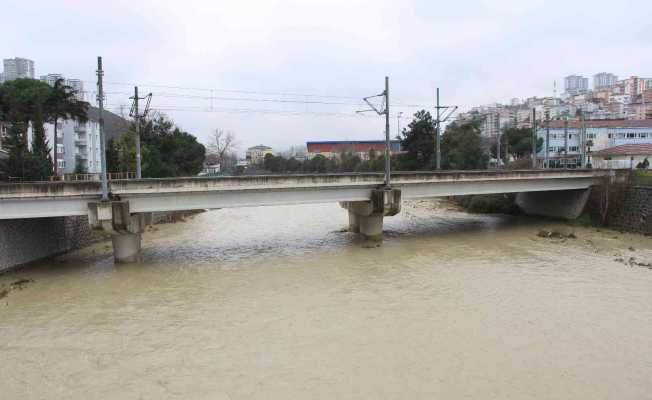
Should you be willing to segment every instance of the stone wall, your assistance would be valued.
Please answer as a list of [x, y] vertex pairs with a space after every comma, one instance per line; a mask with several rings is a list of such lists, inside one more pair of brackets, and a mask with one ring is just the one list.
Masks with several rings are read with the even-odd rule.
[[86, 216], [74, 217], [41, 218], [29, 219], [0, 220], [0, 272], [20, 265], [82, 247], [102, 238], [99, 234], [93, 232], [90, 227]]
[[628, 187], [624, 190], [621, 202], [608, 217], [607, 224], [616, 229], [644, 234], [648, 235], [652, 235], [652, 186], [643, 186], [633, 185]]

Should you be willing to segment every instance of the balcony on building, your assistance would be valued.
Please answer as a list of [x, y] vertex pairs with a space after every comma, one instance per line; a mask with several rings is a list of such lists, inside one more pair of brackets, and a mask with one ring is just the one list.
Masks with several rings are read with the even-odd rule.
[[75, 146], [80, 147], [86, 147], [87, 145], [87, 141], [86, 136], [85, 134], [79, 135], [81, 134], [76, 134], [74, 140]]
[[85, 134], [87, 130], [86, 125], [85, 123], [77, 123], [77, 121], [74, 125], [74, 131], [78, 133], [83, 133]]
[[87, 160], [88, 158], [88, 152], [85, 150], [79, 150], [75, 152], [75, 158], [81, 160]]

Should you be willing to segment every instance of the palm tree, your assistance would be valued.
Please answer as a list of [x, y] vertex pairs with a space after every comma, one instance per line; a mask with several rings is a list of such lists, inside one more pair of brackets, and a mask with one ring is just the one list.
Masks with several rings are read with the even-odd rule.
[[54, 175], [58, 177], [58, 151], [57, 147], [58, 139], [58, 120], [72, 119], [78, 122], [85, 123], [88, 119], [87, 113], [89, 107], [89, 103], [78, 99], [76, 91], [71, 87], [65, 84], [64, 79], [56, 79], [49, 98], [47, 102], [47, 108], [49, 119], [54, 125]]

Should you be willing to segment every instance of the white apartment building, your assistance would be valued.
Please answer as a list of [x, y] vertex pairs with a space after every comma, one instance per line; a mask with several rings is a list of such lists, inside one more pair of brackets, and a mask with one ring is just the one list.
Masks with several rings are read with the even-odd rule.
[[[590, 152], [596, 152], [622, 145], [639, 144], [652, 144], [652, 120], [593, 120], [585, 121], [583, 130], [582, 124], [577, 120], [570, 121], [566, 124], [564, 120], [552, 120], [550, 124], [549, 134], [545, 123], [537, 129], [537, 136], [544, 141], [544, 148], [538, 154], [539, 165], [544, 167], [545, 157], [545, 150], [547, 146], [549, 164], [550, 168], [563, 167], [578, 167], [587, 163], [588, 157], [588, 144], [591, 143]], [[546, 137], [550, 140], [546, 144]]]
[[12, 59], [4, 59], [3, 62], [4, 71], [3, 74], [3, 81], [10, 81], [15, 79], [24, 78], [29, 78], [34, 79], [35, 74], [34, 63], [32, 60], [17, 57]]
[[564, 78], [564, 82], [565, 92], [572, 95], [575, 94], [585, 93], [588, 89], [588, 79], [582, 76], [576, 75], [571, 75]]
[[594, 90], [598, 90], [611, 87], [615, 85], [618, 81], [618, 77], [611, 73], [603, 72], [594, 75], [593, 78]]
[[[44, 125], [46, 137], [50, 146], [52, 159], [54, 160], [54, 151], [57, 151], [57, 161], [59, 174], [69, 173], [73, 173], [78, 165], [87, 173], [97, 173], [101, 172], [101, 160], [99, 127], [99, 123], [90, 119], [85, 123], [79, 123], [71, 120], [67, 120], [58, 122], [58, 128], [57, 132], [58, 140], [55, 147], [54, 142], [54, 124], [48, 123]], [[31, 146], [33, 132], [31, 128], [28, 131], [29, 146]]]

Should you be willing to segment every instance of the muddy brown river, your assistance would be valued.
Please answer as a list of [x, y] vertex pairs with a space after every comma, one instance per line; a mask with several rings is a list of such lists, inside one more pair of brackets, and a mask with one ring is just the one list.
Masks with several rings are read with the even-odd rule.
[[[30, 281], [12, 288], [0, 301], [0, 399], [534, 399], [652, 399], [652, 269], [642, 266], [652, 261], [652, 240], [648, 237], [527, 218], [467, 214], [440, 203], [425, 201], [406, 203], [400, 215], [385, 219], [385, 242], [381, 248], [366, 248], [356, 236], [342, 231], [347, 221], [346, 212], [334, 204], [213, 210], [181, 223], [157, 226], [144, 237], [143, 263], [114, 266], [109, 248], [103, 243], [0, 276], [0, 290], [23, 278]], [[537, 237], [539, 230], [571, 229], [577, 238], [559, 239]]]

